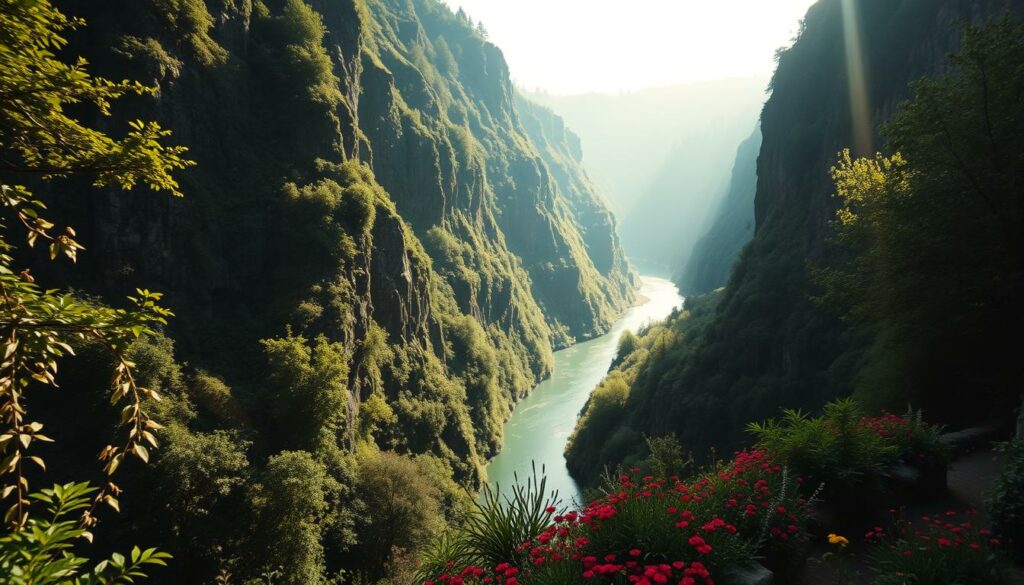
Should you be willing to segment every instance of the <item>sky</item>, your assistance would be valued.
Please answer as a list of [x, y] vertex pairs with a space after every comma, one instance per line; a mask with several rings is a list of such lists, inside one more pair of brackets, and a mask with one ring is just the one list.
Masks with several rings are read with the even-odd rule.
[[789, 45], [806, 10], [816, 0], [445, 0], [454, 10], [461, 6], [474, 21], [482, 21], [492, 42], [503, 50], [516, 83], [524, 89], [555, 94], [612, 93], [731, 77], [769, 77], [774, 69], [774, 54], [778, 48]]

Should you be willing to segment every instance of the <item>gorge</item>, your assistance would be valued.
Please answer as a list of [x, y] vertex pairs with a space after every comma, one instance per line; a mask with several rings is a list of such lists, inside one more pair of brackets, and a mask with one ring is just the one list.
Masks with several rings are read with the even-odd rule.
[[[764, 4], [645, 2], [624, 6], [568, 0], [544, 9], [473, 0], [5, 0], [0, 8], [0, 424], [0, 585], [124, 585], [138, 581], [227, 585], [826, 585], [1008, 585], [1024, 559], [1024, 443], [1017, 348], [1024, 318], [1024, 0], [784, 0], [775, 11], [807, 10], [802, 21], [770, 25]], [[614, 94], [529, 92], [509, 64], [531, 62], [569, 87], [656, 74], [663, 84]], [[569, 71], [547, 66], [544, 46], [600, 45]], [[967, 498], [949, 485], [950, 466], [965, 462], [976, 487]], [[762, 48], [787, 39], [773, 60]]]

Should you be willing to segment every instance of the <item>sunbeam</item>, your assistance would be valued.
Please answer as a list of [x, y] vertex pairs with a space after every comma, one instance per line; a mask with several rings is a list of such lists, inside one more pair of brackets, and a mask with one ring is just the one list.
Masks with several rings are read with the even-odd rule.
[[855, 0], [842, 0], [843, 24], [845, 44], [846, 64], [850, 101], [851, 121], [854, 134], [854, 149], [858, 155], [869, 155], [874, 153], [866, 70], [861, 39], [860, 21]]

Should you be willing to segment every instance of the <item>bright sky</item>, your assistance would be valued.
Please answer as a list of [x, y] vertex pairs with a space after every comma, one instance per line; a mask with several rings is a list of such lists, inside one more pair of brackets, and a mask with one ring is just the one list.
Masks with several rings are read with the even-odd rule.
[[777, 48], [789, 45], [806, 10], [816, 0], [444, 0], [455, 10], [461, 5], [474, 22], [483, 21], [491, 40], [503, 50], [515, 81], [526, 90], [542, 90], [555, 94], [626, 91], [704, 80], [751, 76], [768, 77], [774, 69], [774, 54]]

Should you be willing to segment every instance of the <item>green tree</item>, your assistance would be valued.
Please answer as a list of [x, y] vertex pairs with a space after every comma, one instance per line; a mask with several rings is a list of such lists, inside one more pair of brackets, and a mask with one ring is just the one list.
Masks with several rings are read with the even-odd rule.
[[656, 478], [663, 479], [679, 476], [687, 462], [684, 457], [682, 448], [677, 438], [673, 435], [658, 437], [647, 437], [646, 441], [650, 454], [646, 462], [651, 471]]
[[358, 472], [357, 493], [367, 510], [359, 529], [360, 541], [359, 552], [369, 576], [374, 579], [382, 578], [395, 550], [419, 550], [444, 528], [442, 502], [443, 494], [428, 461], [421, 462], [409, 457], [390, 452], [368, 451], [360, 455]]
[[[43, 460], [30, 449], [34, 443], [51, 441], [27, 410], [26, 393], [43, 386], [55, 387], [58, 361], [73, 352], [72, 344], [85, 340], [102, 345], [115, 358], [111, 402], [122, 407], [121, 422], [126, 432], [121, 444], [105, 446], [99, 456], [109, 477], [128, 454], [148, 461], [148, 448], [157, 446], [153, 431], [160, 428], [143, 409], [145, 399], [158, 400], [157, 393], [137, 383], [125, 351], [134, 340], [151, 332], [151, 327], [164, 324], [171, 313], [157, 304], [161, 295], [140, 289], [128, 309], [112, 309], [81, 301], [70, 294], [38, 286], [28, 270], [15, 267], [10, 231], [16, 227], [24, 232], [28, 246], [46, 242], [51, 260], [63, 257], [73, 262], [83, 248], [71, 226], [56, 234], [54, 224], [44, 217], [46, 206], [27, 186], [70, 177], [89, 177], [95, 187], [130, 189], [140, 185], [181, 196], [172, 172], [190, 166], [183, 147], [167, 147], [160, 142], [170, 134], [154, 122], [130, 121], [121, 139], [81, 124], [68, 110], [110, 115], [112, 101], [129, 94], [147, 95], [156, 90], [128, 80], [117, 83], [88, 74], [84, 58], [65, 63], [56, 57], [66, 44], [64, 33], [85, 23], [59, 13], [48, 0], [27, 0], [0, 5], [0, 204], [4, 210], [0, 230], [0, 331], [4, 345], [0, 379], [0, 496], [7, 505], [3, 520], [11, 531], [0, 543], [5, 573], [27, 583], [113, 583], [140, 576], [138, 566], [165, 558], [151, 551], [136, 551], [128, 562], [120, 554], [91, 568], [71, 550], [79, 539], [92, 537], [96, 508], [102, 502], [118, 508], [118, 487], [110, 481], [99, 491], [75, 483], [30, 495], [25, 466], [30, 463], [46, 469]], [[46, 520], [34, 518], [29, 507], [33, 498], [49, 508]], [[79, 523], [64, 518], [73, 512], [82, 514]]]
[[[944, 420], [968, 422], [970, 418], [1010, 412], [1022, 378], [1007, 366], [1015, 360], [1012, 349], [1022, 324], [1016, 300], [1024, 287], [1024, 78], [1024, 27], [1008, 15], [983, 27], [966, 26], [962, 52], [953, 56], [951, 72], [939, 78], [914, 83], [915, 98], [904, 104], [884, 132], [893, 155], [854, 161], [844, 152], [833, 172], [840, 204], [836, 225], [838, 243], [848, 251], [849, 262], [813, 272], [824, 292], [818, 300], [839, 309], [851, 323], [869, 333], [873, 341], [856, 387], [872, 406], [903, 407], [907, 401], [918, 403]], [[973, 387], [970, 400], [963, 400], [963, 389]]]
[[327, 509], [327, 493], [332, 488], [325, 467], [305, 451], [284, 451], [270, 458], [252, 497], [252, 503], [258, 514], [260, 546], [252, 547], [256, 554], [250, 561], [251, 567], [264, 567], [265, 572], [278, 571], [285, 577], [283, 582], [298, 585], [313, 585], [324, 581], [324, 552], [321, 540], [321, 521]]
[[347, 356], [342, 344], [328, 342], [326, 337], [318, 336], [311, 345], [303, 336], [289, 336], [284, 338], [264, 340], [263, 345], [267, 363], [266, 378], [269, 410], [272, 416], [272, 424], [276, 430], [275, 444], [291, 448], [315, 451], [321, 448], [337, 448], [338, 438], [348, 405], [347, 379], [348, 375]]

